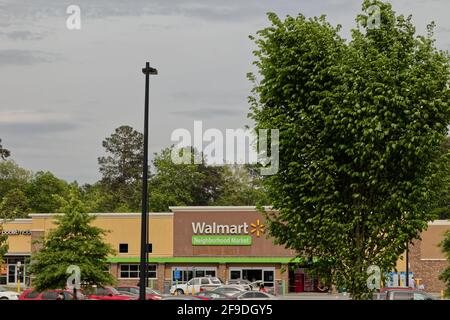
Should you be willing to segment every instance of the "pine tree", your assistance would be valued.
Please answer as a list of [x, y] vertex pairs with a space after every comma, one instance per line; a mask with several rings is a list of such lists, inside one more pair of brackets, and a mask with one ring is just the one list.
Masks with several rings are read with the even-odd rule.
[[38, 253], [32, 256], [30, 267], [30, 271], [32, 278], [32, 283], [36, 290], [42, 291], [48, 289], [65, 288], [67, 280], [70, 275], [66, 273], [69, 266], [74, 265], [79, 267], [81, 272], [80, 280], [82, 284], [103, 286], [104, 285], [112, 284], [116, 281], [108, 271], [108, 265], [107, 260], [108, 256], [114, 254], [114, 250], [110, 245], [105, 243], [102, 238], [107, 233], [100, 228], [92, 226], [91, 223], [95, 218], [87, 213], [75, 190], [72, 190], [68, 201], [62, 209], [63, 214], [57, 216], [55, 222], [56, 228], [49, 232], [48, 236], [43, 239], [43, 247]]

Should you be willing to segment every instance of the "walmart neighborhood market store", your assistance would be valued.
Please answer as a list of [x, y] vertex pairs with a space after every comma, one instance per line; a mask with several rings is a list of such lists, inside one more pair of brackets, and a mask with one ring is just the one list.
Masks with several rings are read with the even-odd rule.
[[[317, 291], [318, 280], [304, 272], [301, 266], [295, 270], [283, 272], [293, 260], [294, 252], [274, 244], [272, 239], [267, 236], [265, 218], [253, 207], [173, 207], [169, 213], [150, 213], [149, 232], [153, 250], [149, 257], [149, 277], [151, 285], [160, 290], [167, 290], [174, 282], [183, 283], [194, 277], [207, 276], [217, 276], [224, 280], [234, 279], [263, 280], [268, 287], [283, 283], [285, 291]], [[139, 279], [140, 235], [140, 213], [97, 213], [93, 224], [109, 231], [105, 240], [113, 246], [117, 253], [114, 257], [110, 257], [110, 272], [117, 278], [119, 283], [136, 285]], [[0, 284], [15, 285], [21, 276], [21, 282], [30, 283], [26, 270], [30, 256], [39, 249], [39, 244], [34, 243], [52, 230], [54, 214], [31, 214], [29, 219], [18, 219], [4, 224], [4, 232], [8, 233], [9, 250], [0, 274]], [[20, 260], [23, 272], [19, 274], [17, 264]]]
[[[298, 261], [293, 263], [294, 252], [274, 244], [272, 239], [268, 237], [264, 217], [253, 207], [236, 207], [173, 207], [168, 213], [150, 213], [149, 226], [150, 241], [154, 250], [149, 256], [149, 277], [151, 285], [159, 290], [166, 291], [174, 282], [183, 283], [194, 277], [205, 276], [217, 276], [224, 280], [234, 279], [263, 280], [267, 287], [282, 283], [284, 292], [318, 291], [318, 280], [306, 272], [307, 266]], [[110, 272], [117, 278], [119, 283], [136, 285], [139, 279], [140, 233], [140, 213], [97, 213], [93, 224], [110, 232], [105, 236], [105, 240], [116, 250], [116, 255], [110, 258]], [[8, 236], [9, 250], [0, 269], [0, 284], [15, 285], [20, 278], [21, 283], [30, 283], [29, 277], [26, 271], [30, 256], [39, 249], [39, 244], [35, 241], [40, 239], [53, 228], [54, 214], [31, 214], [29, 219], [17, 219], [6, 223], [3, 230]], [[445, 231], [450, 229], [450, 221], [442, 220], [430, 223], [428, 228], [421, 236], [422, 240], [416, 241], [410, 249], [410, 269], [414, 274], [414, 278], [424, 285], [427, 291], [438, 292], [446, 286], [439, 278], [439, 274], [447, 267], [447, 261], [437, 245], [442, 241]], [[398, 264], [398, 271], [405, 271], [405, 262], [400, 260]], [[16, 264], [21, 262], [21, 268]]]

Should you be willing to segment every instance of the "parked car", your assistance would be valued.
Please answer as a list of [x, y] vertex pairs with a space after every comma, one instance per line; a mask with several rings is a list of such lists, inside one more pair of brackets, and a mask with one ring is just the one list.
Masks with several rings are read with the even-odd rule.
[[381, 293], [386, 293], [388, 291], [393, 291], [391, 290], [400, 291], [408, 291], [415, 290], [414, 288], [408, 287], [382, 287], [384, 288], [380, 288], [379, 291]]
[[180, 295], [188, 293], [191, 294], [192, 292], [196, 293], [209, 290], [212, 290], [224, 284], [219, 278], [215, 277], [196, 277], [198, 278], [193, 278], [187, 282], [183, 284], [173, 285], [170, 290], [170, 293]]
[[386, 293], [386, 300], [437, 300], [434, 297], [420, 290], [416, 290], [415, 289], [411, 290], [387, 290]]
[[[131, 286], [121, 285], [114, 288], [120, 293], [123, 294], [130, 294], [139, 297], [139, 291], [140, 291], [138, 286]], [[146, 300], [161, 300], [163, 296], [164, 295], [160, 292], [151, 288], [146, 288]]]
[[93, 300], [137, 300], [137, 297], [134, 295], [130, 295], [122, 294], [113, 287], [106, 286], [108, 287], [93, 287], [86, 289], [86, 292], [88, 299]]
[[373, 293], [372, 300], [386, 300], [386, 295], [387, 295], [386, 291], [382, 292], [377, 292]]
[[207, 291], [201, 292], [196, 295], [196, 297], [205, 298], [209, 300], [235, 300], [237, 299], [233, 297], [217, 291], [215, 290], [211, 290], [213, 291]]
[[18, 300], [19, 298], [19, 294], [16, 292], [7, 290], [6, 288], [0, 286], [0, 300]]
[[[57, 289], [51, 290], [47, 290], [42, 292], [36, 291], [32, 289], [28, 289], [24, 291], [23, 291], [21, 295], [19, 296], [19, 300], [58, 300], [58, 297], [62, 292], [64, 299], [61, 300], [74, 300], [73, 297], [73, 292], [68, 290]], [[85, 297], [81, 292], [77, 292], [77, 296], [78, 300], [83, 300], [86, 298]]]
[[270, 294], [264, 292], [256, 291], [244, 291], [242, 292], [238, 292], [233, 295], [233, 297], [239, 300], [276, 300], [278, 299], [274, 296]]
[[247, 290], [252, 290], [256, 289], [257, 286], [253, 283], [248, 280], [242, 279], [231, 279], [227, 281], [227, 285], [238, 285], [243, 287]]
[[212, 290], [212, 292], [216, 292], [222, 294], [224, 294], [228, 296], [232, 296], [237, 293], [240, 292], [244, 292], [248, 291], [243, 287], [238, 285], [224, 285]]
[[195, 296], [182, 295], [178, 295], [176, 296], [165, 296], [161, 299], [164, 300], [206, 300]]

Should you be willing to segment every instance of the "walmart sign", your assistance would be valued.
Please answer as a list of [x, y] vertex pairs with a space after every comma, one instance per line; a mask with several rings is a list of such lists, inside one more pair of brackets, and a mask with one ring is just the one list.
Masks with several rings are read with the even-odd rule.
[[258, 220], [254, 223], [249, 224], [245, 222], [242, 224], [235, 225], [223, 224], [217, 224], [214, 222], [211, 224], [196, 222], [192, 222], [192, 230], [194, 235], [192, 237], [192, 245], [197, 246], [207, 245], [212, 246], [247, 246], [252, 244], [252, 233], [258, 237], [265, 232], [265, 226]]

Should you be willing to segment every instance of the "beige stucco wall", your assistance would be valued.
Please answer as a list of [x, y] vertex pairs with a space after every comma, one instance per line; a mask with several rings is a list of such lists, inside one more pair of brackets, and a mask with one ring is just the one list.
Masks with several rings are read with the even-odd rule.
[[[103, 229], [111, 231], [105, 235], [105, 240], [112, 245], [117, 252], [116, 257], [140, 257], [140, 215], [132, 213], [130, 214], [113, 214], [96, 214], [96, 218], [93, 222], [94, 225]], [[153, 245], [153, 253], [149, 256], [166, 257], [171, 257], [173, 253], [173, 215], [169, 213], [150, 213], [149, 227], [150, 241]], [[42, 231], [46, 234], [55, 227], [53, 215], [45, 214], [31, 214], [32, 219], [27, 219], [26, 222], [16, 220], [5, 223], [4, 230], [29, 230]], [[9, 253], [31, 253], [31, 236], [9, 236]], [[128, 253], [119, 253], [119, 243], [128, 243]]]
[[[8, 241], [9, 248], [8, 252], [11, 254], [29, 254], [31, 246], [31, 235], [8, 235]], [[32, 219], [18, 219], [14, 221], [9, 221], [5, 223], [2, 223], [3, 229], [5, 231], [21, 230], [24, 231], [31, 231], [32, 227]]]

